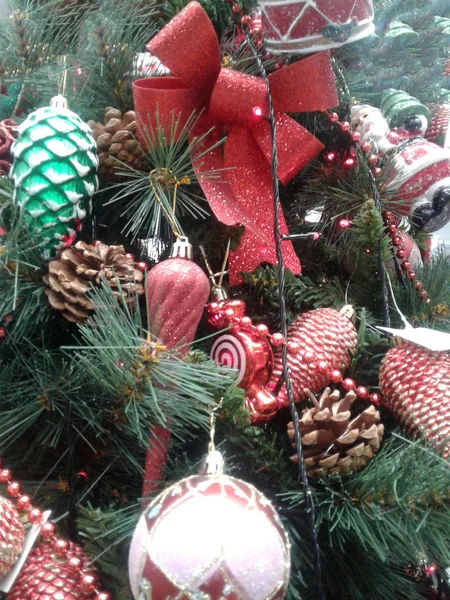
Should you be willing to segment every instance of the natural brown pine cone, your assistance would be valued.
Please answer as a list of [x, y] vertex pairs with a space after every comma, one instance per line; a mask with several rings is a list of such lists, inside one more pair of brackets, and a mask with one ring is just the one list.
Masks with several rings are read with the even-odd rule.
[[104, 125], [91, 120], [88, 123], [91, 128], [93, 137], [96, 141], [99, 160], [99, 178], [106, 182], [117, 182], [123, 180], [123, 176], [116, 171], [124, 169], [123, 162], [135, 169], [143, 168], [144, 156], [140, 147], [134, 136], [137, 130], [136, 116], [134, 111], [128, 111], [123, 116], [119, 110], [108, 106], [105, 111]]
[[[332, 391], [327, 387], [318, 401], [310, 390], [305, 390], [305, 394], [313, 401], [314, 406], [303, 411], [299, 423], [306, 469], [310, 476], [323, 476], [336, 473], [343, 474], [357, 471], [366, 465], [379, 448], [384, 432], [384, 426], [380, 422], [380, 415], [372, 403], [364, 410], [358, 413], [353, 404], [357, 397], [354, 391], [349, 392], [341, 399], [339, 390]], [[292, 421], [288, 426], [288, 433], [295, 449], [294, 427]], [[293, 455], [290, 459], [297, 463], [297, 456]]]
[[113, 289], [114, 296], [124, 298], [127, 303], [132, 304], [135, 300], [135, 296], [145, 293], [142, 282], [144, 276], [140, 270], [136, 269], [133, 258], [125, 253], [123, 246], [109, 246], [102, 243], [91, 245], [81, 241], [74, 246], [64, 250], [58, 259], [50, 261], [48, 274], [43, 278], [48, 287], [46, 293], [52, 307], [62, 312], [66, 319], [73, 322], [81, 323], [85, 321], [95, 308], [89, 299], [89, 293], [93, 286], [99, 286], [103, 280]]

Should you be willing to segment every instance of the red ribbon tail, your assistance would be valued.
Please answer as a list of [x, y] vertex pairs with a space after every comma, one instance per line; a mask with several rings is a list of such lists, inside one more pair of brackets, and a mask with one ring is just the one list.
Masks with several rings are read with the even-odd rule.
[[[274, 229], [273, 186], [271, 169], [252, 133], [245, 129], [235, 128], [230, 132], [225, 148], [225, 166], [231, 168], [228, 172], [228, 180], [238, 203], [245, 214], [251, 216], [251, 222], [256, 223], [258, 227], [258, 232], [248, 226], [238, 250], [232, 253], [229, 267], [231, 284], [236, 283], [240, 280], [239, 273], [251, 271], [263, 262], [277, 264], [276, 252], [273, 233]], [[299, 273], [301, 269], [299, 260], [295, 253], [291, 242], [284, 242], [283, 247], [286, 267], [290, 268], [294, 273]], [[280, 210], [279, 224], [280, 232], [284, 234], [288, 232], [282, 211]]]
[[[260, 238], [247, 229], [242, 238], [238, 250], [230, 252], [228, 269], [229, 273], [230, 286], [241, 284], [242, 280], [241, 273], [247, 273], [252, 271], [258, 267], [262, 262], [267, 262], [271, 264], [278, 264], [275, 246], [270, 246], [262, 243]], [[295, 274], [301, 274], [301, 265], [299, 260], [290, 241], [284, 241], [282, 244], [284, 262], [284, 266], [289, 269]]]

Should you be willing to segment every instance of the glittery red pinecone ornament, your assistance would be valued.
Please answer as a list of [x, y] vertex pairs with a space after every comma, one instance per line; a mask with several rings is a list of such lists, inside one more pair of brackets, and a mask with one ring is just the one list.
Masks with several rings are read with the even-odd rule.
[[[356, 350], [357, 332], [352, 321], [353, 311], [350, 307], [346, 307], [340, 311], [329, 308], [321, 308], [304, 313], [293, 322], [288, 330], [288, 344], [297, 343], [300, 348], [299, 354], [288, 353], [288, 359], [295, 402], [299, 402], [306, 397], [303, 389], [308, 388], [314, 393], [323, 389], [330, 381], [330, 372], [334, 370], [343, 371], [349, 367], [351, 359], [351, 354]], [[281, 350], [274, 356], [274, 365], [271, 378], [266, 388], [276, 396], [280, 406], [289, 406], [285, 386], [277, 393], [277, 389], [282, 373]]]
[[13, 504], [7, 499], [0, 497], [0, 578], [7, 575], [16, 562], [22, 550], [24, 539], [24, 529], [18, 512]]
[[81, 570], [84, 576], [95, 575], [95, 570], [88, 566], [90, 559], [81, 547], [71, 542], [67, 542], [67, 552], [61, 557], [55, 551], [55, 542], [40, 542], [30, 553], [12, 589], [7, 596], [7, 600], [93, 600], [94, 596], [92, 589], [88, 591], [83, 589]]
[[433, 442], [438, 450], [447, 458], [450, 453], [450, 355], [445, 352], [434, 352], [412, 343], [403, 343], [388, 351], [383, 361], [380, 373], [380, 385], [385, 401], [409, 433], [424, 436]]

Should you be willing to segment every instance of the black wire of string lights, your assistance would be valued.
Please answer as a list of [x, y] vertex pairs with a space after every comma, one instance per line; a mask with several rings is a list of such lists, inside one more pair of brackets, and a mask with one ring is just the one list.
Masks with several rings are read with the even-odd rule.
[[[282, 371], [288, 399], [291, 418], [293, 423], [299, 474], [298, 475], [299, 482], [304, 494], [306, 506], [306, 513], [312, 541], [311, 546], [314, 571], [314, 580], [317, 600], [324, 600], [324, 592], [322, 578], [320, 552], [316, 524], [314, 498], [308, 480], [302, 447], [302, 438], [299, 428], [299, 420], [294, 398], [287, 357], [287, 343], [282, 345]], [[274, 223], [274, 233], [279, 273], [278, 281], [279, 299], [280, 304], [279, 310], [281, 325], [281, 330], [285, 340], [287, 340], [287, 318], [284, 292], [285, 288], [285, 276], [282, 243], [285, 238], [281, 233], [278, 226], [280, 205], [279, 198], [279, 186], [277, 174], [278, 166], [278, 159], [276, 145], [276, 122], [272, 98], [270, 90], [270, 83], [264, 65], [248, 31], [244, 28], [246, 40], [257, 63], [261, 76], [265, 83], [267, 92], [268, 112], [267, 118], [271, 126], [272, 149], [272, 161], [271, 165], [273, 185]]]

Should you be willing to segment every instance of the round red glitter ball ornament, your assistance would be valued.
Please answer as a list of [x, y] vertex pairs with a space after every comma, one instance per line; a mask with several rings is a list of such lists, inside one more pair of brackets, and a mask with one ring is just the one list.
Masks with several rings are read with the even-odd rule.
[[290, 567], [290, 547], [287, 535], [272, 505], [256, 488], [238, 479], [222, 475], [202, 475], [187, 478], [169, 487], [152, 502], [141, 517], [134, 534], [130, 550], [129, 567], [131, 585], [134, 598], [150, 598], [172, 600], [182, 597], [218, 599], [227, 598], [250, 598], [254, 600], [282, 600], [288, 583]]

